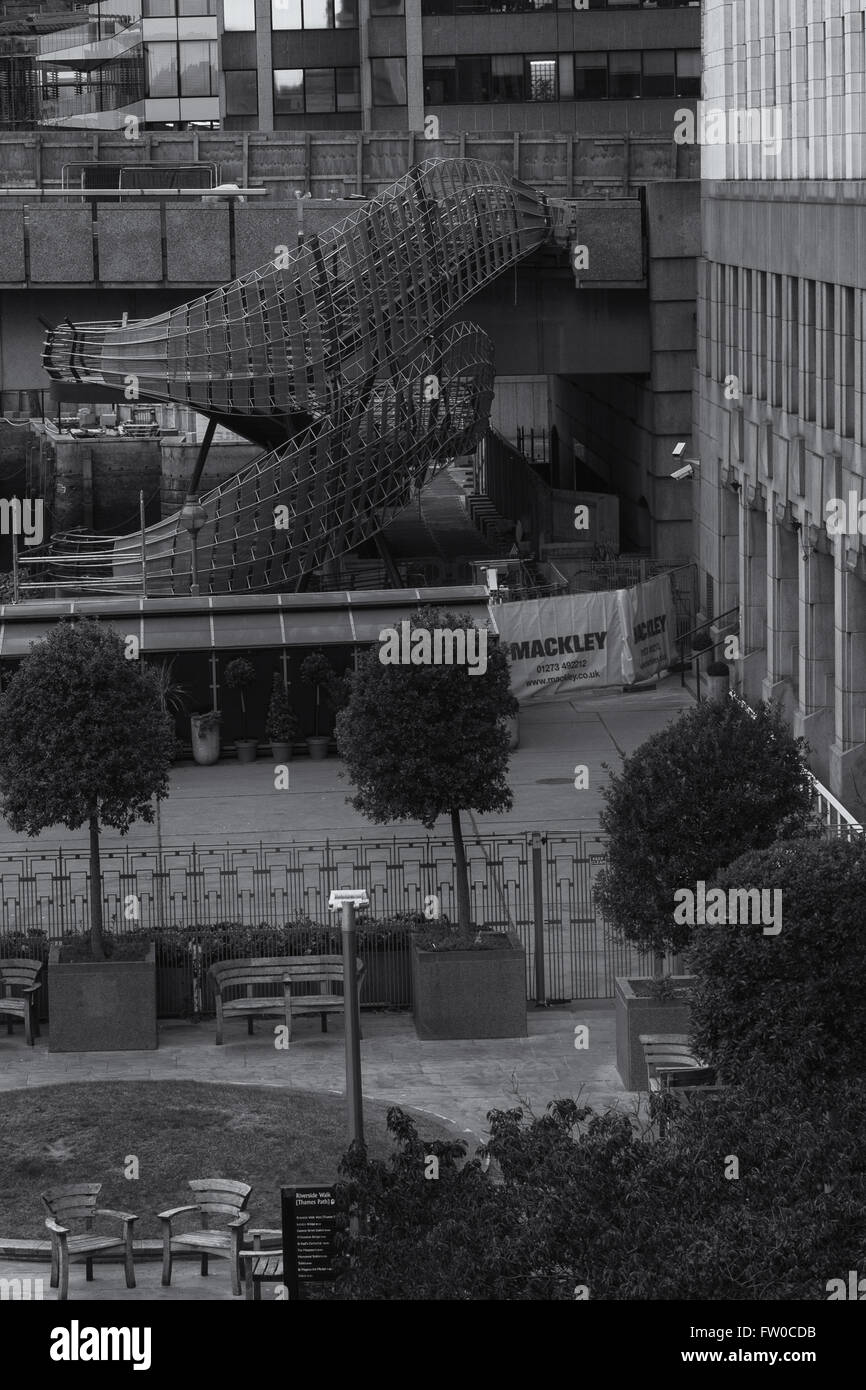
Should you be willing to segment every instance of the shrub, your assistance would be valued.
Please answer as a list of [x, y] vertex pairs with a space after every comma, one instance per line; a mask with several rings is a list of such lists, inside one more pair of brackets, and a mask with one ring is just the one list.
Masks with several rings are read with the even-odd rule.
[[611, 773], [600, 821], [609, 838], [608, 865], [598, 878], [595, 898], [618, 933], [638, 948], [661, 955], [666, 949], [677, 952], [688, 947], [692, 927], [674, 922], [674, 892], [680, 888], [694, 888], [697, 880], [709, 881], [715, 873], [750, 848], [762, 849], [785, 833], [794, 833], [810, 823], [811, 785], [803, 758], [805, 744], [791, 735], [776, 705], [759, 704], [755, 718], [739, 700], [731, 699], [702, 703], [641, 744], [624, 762], [621, 773]]
[[697, 1050], [716, 1065], [721, 1076], [736, 1079], [758, 1059], [779, 1066], [790, 1065], [808, 1081], [829, 1073], [866, 1073], [866, 843], [793, 840], [741, 856], [716, 878], [720, 888], [779, 888], [782, 896], [781, 932], [765, 936], [761, 925], [702, 926], [695, 930], [689, 957], [697, 981], [692, 1008], [692, 1022]]
[[266, 737], [273, 743], [291, 743], [298, 732], [298, 720], [290, 704], [280, 676], [276, 673], [273, 677], [272, 688], [266, 723]]

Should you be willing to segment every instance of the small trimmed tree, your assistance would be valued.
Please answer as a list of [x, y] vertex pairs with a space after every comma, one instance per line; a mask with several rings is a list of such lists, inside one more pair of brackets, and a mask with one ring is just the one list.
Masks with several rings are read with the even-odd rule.
[[781, 931], [765, 933], [761, 923], [696, 927], [689, 952], [690, 967], [697, 977], [690, 1015], [697, 1051], [716, 1066], [721, 1077], [735, 1082], [758, 1063], [794, 1070], [807, 1086], [823, 1078], [866, 1076], [866, 903], [866, 843], [804, 839], [783, 840], [767, 848], [742, 855], [718, 875], [714, 885], [725, 890], [781, 890]]
[[134, 821], [154, 822], [153, 799], [162, 800], [168, 793], [168, 771], [174, 743], [173, 721], [163, 708], [154, 682], [141, 677], [138, 660], [126, 659], [123, 639], [94, 620], [58, 624], [44, 641], [35, 644], [15, 674], [0, 702], [0, 808], [13, 830], [33, 836], [58, 823], [72, 830], [88, 826], [90, 850], [91, 947], [94, 959], [104, 959], [99, 829], [105, 825], [125, 835]]
[[600, 822], [609, 839], [608, 866], [598, 877], [595, 897], [618, 934], [641, 950], [655, 952], [658, 974], [664, 950], [679, 952], [688, 948], [692, 927], [674, 920], [674, 892], [706, 880], [747, 850], [765, 848], [783, 835], [799, 833], [811, 823], [811, 784], [804, 758], [806, 743], [792, 736], [777, 705], [760, 703], [753, 714], [738, 699], [729, 698], [701, 703], [640, 745], [624, 762], [621, 773], [611, 772]]
[[[349, 803], [369, 819], [381, 823], [412, 819], [431, 829], [440, 816], [449, 815], [455, 852], [458, 926], [467, 930], [471, 917], [467, 867], [460, 815], [462, 809], [498, 813], [510, 810], [514, 801], [506, 780], [509, 757], [509, 734], [505, 720], [519, 709], [511, 692], [507, 654], [498, 646], [488, 642], [486, 670], [472, 673], [467, 665], [439, 664], [382, 664], [379, 646], [365, 651], [350, 681], [350, 695], [336, 723], [337, 745], [356, 791]], [[470, 630], [472, 618], [426, 607], [410, 615], [410, 629], [432, 634], [437, 628]]]

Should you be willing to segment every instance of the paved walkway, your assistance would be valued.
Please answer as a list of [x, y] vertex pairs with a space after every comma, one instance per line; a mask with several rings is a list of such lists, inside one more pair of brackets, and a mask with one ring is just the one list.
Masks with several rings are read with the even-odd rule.
[[[681, 688], [679, 676], [670, 676], [655, 689], [625, 696], [618, 688], [575, 697], [569, 701], [522, 709], [520, 746], [512, 756], [509, 778], [515, 804], [510, 814], [472, 817], [479, 832], [519, 833], [525, 830], [595, 830], [602, 805], [601, 791], [608, 778], [601, 764], [618, 767], [622, 758], [694, 702], [690, 690]], [[241, 765], [228, 758], [209, 768], [183, 763], [172, 771], [170, 796], [161, 806], [162, 837], [165, 848], [200, 843], [299, 843], [327, 837], [376, 838], [396, 833], [410, 837], [429, 833], [413, 821], [381, 827], [365, 819], [346, 803], [351, 787], [336, 756], [319, 763], [300, 756], [291, 762], [289, 790], [275, 790], [272, 761], [262, 757], [253, 765]], [[0, 854], [17, 851], [87, 850], [87, 833], [52, 828], [29, 840], [16, 836], [0, 818]], [[155, 845], [154, 827], [138, 821], [126, 837], [103, 831], [104, 847]], [[574, 767], [579, 763], [589, 767], [589, 788], [578, 791], [574, 789]], [[442, 819], [433, 833], [448, 833], [448, 824]]]

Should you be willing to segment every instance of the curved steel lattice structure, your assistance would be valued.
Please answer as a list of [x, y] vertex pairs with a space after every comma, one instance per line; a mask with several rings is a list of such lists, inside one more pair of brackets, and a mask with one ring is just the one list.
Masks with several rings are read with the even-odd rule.
[[[125, 323], [60, 325], [48, 333], [42, 360], [52, 378], [123, 389], [134, 383], [140, 399], [184, 403], [271, 450], [228, 482], [201, 497], [208, 518], [198, 538], [203, 592], [243, 591], [289, 584], [379, 530], [385, 509], [402, 504], [427, 468], [472, 448], [487, 421], [493, 388], [492, 349], [484, 334], [470, 323], [445, 328], [445, 322], [468, 297], [547, 240], [551, 224], [544, 196], [475, 160], [426, 161], [345, 220], [259, 270], [156, 318]], [[149, 593], [183, 593], [189, 590], [189, 538], [177, 514], [144, 533]], [[86, 556], [53, 556], [55, 572], [103, 587], [141, 567], [142, 538], [139, 534], [88, 548]]]

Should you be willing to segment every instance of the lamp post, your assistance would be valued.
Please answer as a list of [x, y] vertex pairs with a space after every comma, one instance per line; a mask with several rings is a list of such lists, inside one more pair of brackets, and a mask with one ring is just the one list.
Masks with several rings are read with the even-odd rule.
[[188, 494], [180, 514], [180, 521], [184, 528], [189, 532], [191, 541], [191, 574], [190, 595], [199, 597], [200, 591], [198, 577], [197, 550], [197, 535], [207, 521], [207, 511], [194, 494]]
[[356, 964], [357, 958], [357, 937], [355, 921], [355, 907], [368, 905], [368, 896], [365, 889], [332, 890], [329, 900], [329, 910], [342, 912], [343, 982], [345, 1018], [346, 1078], [349, 1142], [364, 1143], [363, 1126], [361, 1063], [360, 1054], [360, 1015]]

